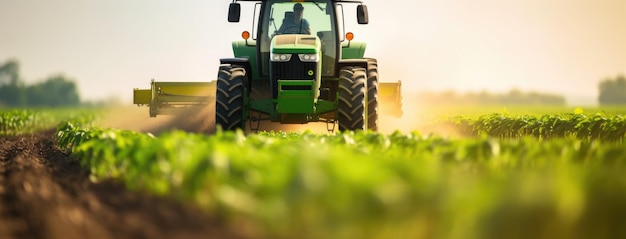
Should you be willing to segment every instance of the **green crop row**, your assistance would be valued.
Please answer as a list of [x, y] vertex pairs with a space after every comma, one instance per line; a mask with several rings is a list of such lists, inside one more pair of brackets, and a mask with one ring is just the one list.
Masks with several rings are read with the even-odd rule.
[[70, 120], [76, 123], [81, 123], [81, 125], [89, 125], [88, 122], [93, 122], [96, 117], [95, 110], [60, 109], [52, 109], [48, 110], [44, 109], [15, 109], [11, 110], [0, 111], [0, 136], [4, 136], [26, 134], [49, 129], [54, 129], [60, 122], [64, 122]]
[[53, 118], [49, 113], [40, 111], [26, 110], [12, 110], [8, 111], [0, 111], [0, 135], [15, 135], [19, 134], [30, 133], [47, 128], [52, 127], [60, 121], [54, 122]]
[[451, 124], [458, 129], [461, 134], [471, 136], [484, 135], [501, 138], [516, 138], [530, 136], [538, 138], [550, 138], [567, 137], [572, 136], [580, 139], [593, 140], [603, 140], [622, 141], [626, 135], [626, 118], [620, 114], [609, 116], [600, 113], [591, 115], [579, 113], [573, 113], [554, 115], [545, 115], [541, 116], [523, 115], [513, 116], [501, 113], [484, 115], [475, 118], [456, 116], [444, 120], [445, 123]]
[[218, 132], [214, 135], [203, 135], [174, 131], [156, 137], [130, 131], [78, 127], [69, 123], [59, 127], [57, 135], [60, 146], [91, 171], [95, 180], [109, 178], [122, 181], [130, 188], [149, 191], [196, 203], [210, 212], [224, 217], [237, 226], [257, 233], [258, 238], [423, 238], [616, 238], [626, 237], [626, 230], [622, 224], [626, 210], [626, 178], [622, 175], [626, 168], [626, 148], [621, 142], [584, 140], [573, 137], [542, 139], [524, 137], [513, 139], [498, 139], [482, 137], [470, 139], [446, 139], [438, 137], [424, 137], [417, 133], [395, 133], [387, 135], [368, 132], [349, 132], [334, 134], [290, 133], [262, 133], [245, 136], [242, 132]]

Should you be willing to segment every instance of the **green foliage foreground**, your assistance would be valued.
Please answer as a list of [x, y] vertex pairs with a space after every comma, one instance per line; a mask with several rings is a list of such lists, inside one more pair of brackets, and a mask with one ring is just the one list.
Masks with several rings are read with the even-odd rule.
[[172, 131], [158, 137], [129, 131], [81, 128], [67, 122], [57, 132], [59, 144], [91, 171], [95, 178], [115, 178], [124, 182], [131, 188], [146, 190], [196, 203], [212, 213], [223, 216], [237, 227], [255, 231], [260, 238], [549, 238], [620, 238], [626, 236], [626, 228], [622, 226], [626, 216], [626, 148], [623, 143], [565, 137], [540, 140], [534, 137], [495, 140], [490, 138], [448, 139], [437, 137], [424, 137], [417, 133], [395, 133], [388, 135], [366, 132], [348, 132], [330, 135], [307, 133], [260, 133], [246, 136], [240, 132], [220, 132], [211, 136]]

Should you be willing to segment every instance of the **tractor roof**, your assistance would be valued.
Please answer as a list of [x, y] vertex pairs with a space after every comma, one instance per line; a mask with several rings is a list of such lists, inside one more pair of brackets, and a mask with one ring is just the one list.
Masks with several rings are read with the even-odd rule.
[[[364, 1], [354, 0], [330, 0], [333, 2], [339, 2], [356, 3], [361, 3]], [[243, 1], [260, 2], [265, 2], [269, 0], [234, 0], [237, 1]], [[316, 0], [292, 0], [292, 2], [313, 2]]]

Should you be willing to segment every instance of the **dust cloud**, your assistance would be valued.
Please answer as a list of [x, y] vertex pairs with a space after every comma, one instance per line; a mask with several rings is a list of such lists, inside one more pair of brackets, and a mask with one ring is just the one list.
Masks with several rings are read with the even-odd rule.
[[214, 104], [209, 104], [205, 106], [196, 106], [181, 110], [176, 115], [159, 115], [153, 118], [149, 117], [149, 107], [117, 107], [108, 109], [102, 118], [99, 120], [98, 125], [104, 128], [113, 128], [126, 130], [130, 130], [157, 135], [172, 130], [180, 130], [184, 131], [210, 134], [215, 131], [215, 117]]
[[[121, 106], [108, 109], [106, 111], [97, 123], [99, 127], [129, 130], [157, 135], [168, 131], [175, 130], [207, 134], [213, 134], [215, 130], [215, 103], [204, 106], [191, 107], [181, 110], [176, 115], [159, 115], [153, 118], [149, 117], [149, 108], [144, 106]], [[404, 133], [418, 132], [423, 135], [435, 134], [447, 137], [457, 137], [461, 135], [455, 128], [447, 125], [434, 123], [434, 119], [437, 115], [434, 110], [430, 109], [424, 104], [417, 101], [415, 95], [404, 94], [402, 107], [403, 115], [399, 117], [384, 114], [393, 104], [385, 102], [379, 102], [378, 132], [385, 134], [390, 134], [397, 131]], [[255, 122], [247, 121], [246, 126], [246, 133], [252, 133], [263, 131], [303, 132], [308, 131], [315, 133], [329, 133], [333, 126], [322, 122], [316, 122], [304, 124], [283, 124], [267, 121]], [[334, 125], [334, 132], [338, 132], [338, 126]], [[258, 131], [253, 129], [258, 127]]]
[[[424, 136], [436, 135], [443, 137], [459, 138], [468, 136], [458, 128], [448, 123], [442, 122], [440, 120], [442, 116], [442, 110], [437, 108], [441, 105], [436, 104], [432, 104], [418, 100], [418, 93], [408, 93], [403, 91], [402, 110], [403, 113], [401, 117], [397, 117], [383, 114], [379, 115], [378, 125], [380, 133], [386, 134], [390, 134], [397, 131], [403, 133], [408, 133], [417, 132]], [[386, 102], [379, 102], [379, 111], [384, 112], [386, 107], [393, 107], [393, 104]]]

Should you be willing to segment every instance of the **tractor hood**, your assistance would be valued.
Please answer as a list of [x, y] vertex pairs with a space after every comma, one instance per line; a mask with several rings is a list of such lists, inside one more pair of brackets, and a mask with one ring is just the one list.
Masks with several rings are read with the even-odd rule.
[[271, 42], [271, 52], [277, 54], [285, 54], [289, 53], [294, 54], [315, 54], [320, 52], [321, 44], [320, 40], [318, 37], [310, 35], [292, 34], [288, 34], [284, 35], [278, 35], [273, 38]]

